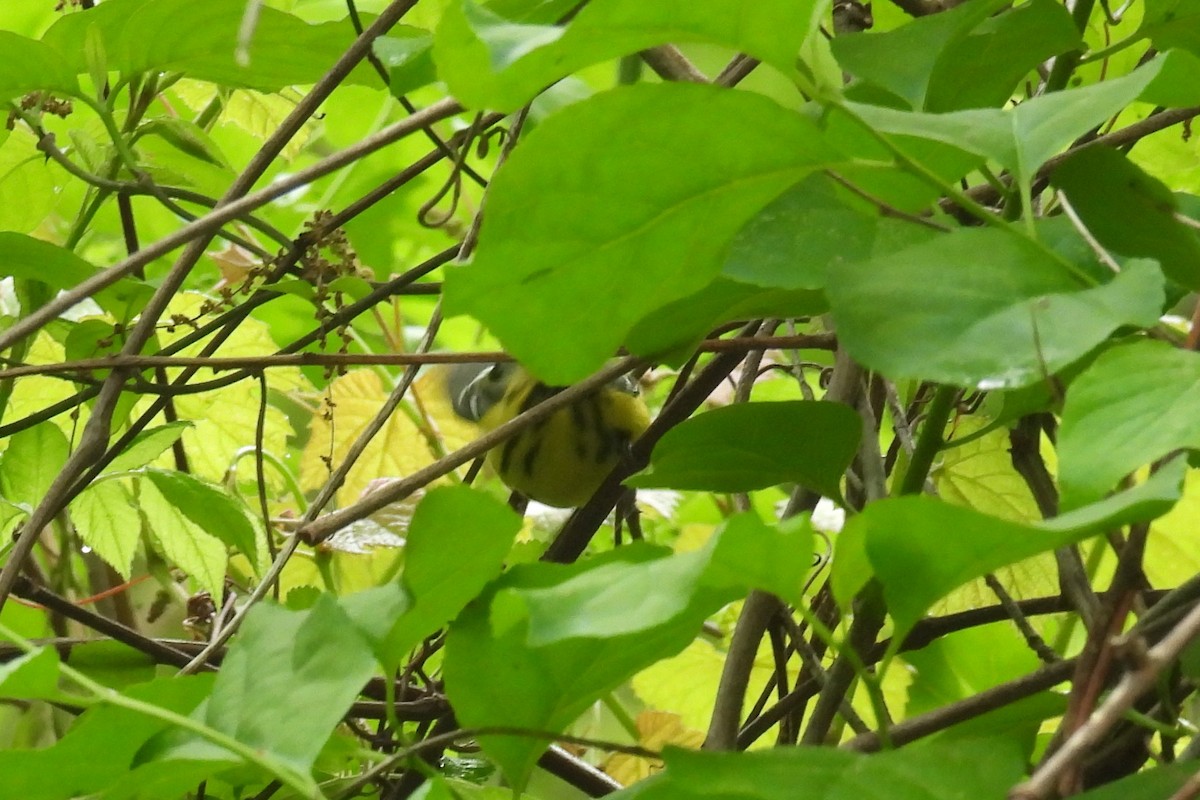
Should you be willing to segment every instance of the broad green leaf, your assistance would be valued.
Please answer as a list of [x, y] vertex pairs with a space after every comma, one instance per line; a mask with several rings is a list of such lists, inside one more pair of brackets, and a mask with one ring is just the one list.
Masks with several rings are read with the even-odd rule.
[[760, 211], [734, 238], [722, 271], [723, 277], [751, 285], [792, 289], [820, 289], [841, 264], [866, 258], [871, 252], [877, 228], [882, 222], [875, 209], [853, 201], [828, 175], [818, 174], [809, 177], [789, 189]]
[[385, 663], [398, 665], [410, 650], [455, 617], [493, 579], [499, 575], [522, 522], [507, 506], [476, 490], [460, 486], [434, 488], [424, 497], [414, 513], [407, 539], [404, 571], [400, 580], [412, 604], [392, 625], [385, 644]]
[[790, 73], [803, 40], [813, 30], [824, 3], [808, 0], [798, 4], [790, 0], [694, 0], [672, 3], [647, 3], [640, 0], [596, 0], [587, 4], [567, 26], [518, 24], [468, 0], [451, 2], [435, 34], [434, 55], [441, 79], [447, 83], [452, 94], [468, 107], [513, 111], [550, 84], [590, 64], [630, 54], [664, 43], [702, 42], [727, 46], [733, 51], [747, 53]]
[[228, 167], [227, 161], [219, 147], [208, 133], [198, 126], [186, 120], [166, 118], [150, 120], [139, 127], [137, 131], [138, 137], [155, 136], [160, 138], [182, 152], [192, 157], [219, 167]]
[[735, 404], [703, 413], [669, 430], [653, 450], [649, 470], [626, 481], [633, 486], [732, 492], [745, 492], [785, 483], [799, 483], [829, 496], [838, 496], [841, 477], [852, 459], [862, 434], [861, 418], [849, 407], [835, 403], [804, 401]]
[[72, 500], [69, 507], [72, 522], [82, 541], [91, 548], [125, 578], [131, 577], [133, 559], [137, 552], [141, 536], [141, 519], [129, 493], [119, 480], [101, 480], [91, 484]]
[[1186, 760], [1170, 764], [1152, 767], [1091, 790], [1075, 795], [1076, 800], [1126, 800], [1137, 797], [1171, 797], [1195, 777], [1195, 765]]
[[[0, 274], [41, 282], [55, 291], [70, 289], [97, 273], [98, 269], [69, 250], [35, 238], [12, 232], [0, 232]], [[137, 308], [151, 295], [152, 289], [144, 283], [130, 278], [126, 278], [92, 296], [98, 304], [118, 318], [124, 318], [129, 307]], [[26, 314], [33, 309], [22, 309]]]
[[1175, 219], [1176, 201], [1169, 188], [1160, 181], [1144, 172], [1117, 151], [1102, 147], [1087, 147], [1073, 155], [1054, 171], [1051, 179], [1066, 195], [1072, 206], [1099, 243], [1122, 255], [1152, 258], [1158, 261], [1167, 277], [1189, 288], [1200, 288], [1200, 241], [1194, 232]]
[[50, 647], [43, 647], [0, 665], [0, 697], [19, 699], [55, 699], [61, 695], [58, 688], [60, 663], [56, 651]]
[[903, 653], [903, 660], [916, 669], [910, 685], [905, 715], [909, 717], [928, 712], [1036, 670], [1041, 664], [1015, 626], [1006, 621], [953, 632], [936, 640], [920, 650]]
[[395, 26], [387, 36], [377, 38], [372, 45], [375, 54], [389, 71], [390, 87], [394, 95], [402, 95], [433, 82], [437, 78], [436, 69], [432, 57], [433, 35], [427, 31], [407, 26]]
[[517, 359], [550, 384], [567, 384], [585, 376], [609, 357], [637, 321], [654, 309], [699, 290], [717, 276], [732, 237], [758, 210], [809, 172], [839, 160], [810, 121], [760, 96], [699, 85], [639, 85], [611, 91], [565, 108], [539, 126], [513, 154], [489, 187], [489, 207], [473, 263], [446, 274], [447, 312], [471, 314], [487, 325]]
[[0, 141], [0, 229], [9, 235], [37, 230], [54, 211], [58, 201], [59, 184], [66, 174], [55, 165], [46, 163], [44, 155], [37, 151], [34, 136], [19, 125], [11, 137], [0, 127]]
[[677, 367], [692, 356], [696, 344], [718, 325], [735, 320], [816, 316], [828, 310], [828, 304], [820, 291], [765, 288], [735, 281], [719, 275], [709, 284], [691, 295], [669, 303], [641, 320], [630, 330], [626, 344], [631, 352], [654, 357]]
[[1073, 509], [1100, 498], [1129, 473], [1177, 449], [1200, 447], [1200, 397], [1196, 390], [1200, 383], [1200, 355], [1151, 340], [1118, 345], [1100, 355], [1068, 388], [1059, 435], [1059, 477], [1062, 509]]
[[202, 4], [183, 0], [107, 0], [93, 8], [64, 16], [44, 34], [42, 41], [59, 51], [62, 67], [78, 74], [88, 72], [84, 51], [89, 29], [98, 30], [102, 36], [109, 70], [123, 73], [172, 71], [185, 72], [191, 78], [272, 92], [289, 85], [313, 83], [323, 75], [353, 40], [353, 29], [346, 23], [309, 24], [292, 15], [267, 6], [260, 9], [249, 45], [248, 64], [238, 64], [237, 55], [239, 29], [245, 9], [244, 0], [208, 0]]
[[715, 588], [729, 587], [742, 594], [750, 587], [770, 592], [795, 606], [803, 602], [803, 589], [811, 570], [814, 534], [810, 519], [806, 516], [781, 521], [771, 526], [752, 513], [743, 513], [731, 517], [720, 529], [703, 579], [704, 585]]
[[[324, 744], [372, 673], [376, 662], [366, 640], [330, 595], [323, 595], [311, 610], [298, 612], [261, 602], [246, 617], [239, 636], [226, 655], [202, 717], [206, 724], [289, 764], [300, 773], [307, 772]], [[190, 746], [179, 742], [171, 751], [172, 757], [186, 757]]]
[[833, 53], [842, 67], [853, 75], [883, 88], [908, 102], [912, 109], [923, 109], [930, 80], [936, 66], [951, 45], [962, 40], [978, 24], [1009, 4], [1009, 0], [973, 0], [939, 13], [917, 18], [905, 25], [882, 33], [858, 33], [835, 37], [831, 43]]
[[0, 496], [12, 503], [32, 508], [37, 506], [61, 471], [69, 456], [70, 446], [66, 437], [58, 427], [50, 422], [44, 422], [12, 435], [0, 459]]
[[1079, 47], [1083, 42], [1067, 8], [1051, 0], [1033, 0], [1026, 4], [985, 20], [967, 35], [953, 40], [942, 53], [930, 77], [923, 109], [934, 112], [946, 112], [965, 108], [998, 107], [1006, 104], [1023, 79], [1049, 58]]
[[214, 597], [221, 597], [228, 558], [226, 545], [191, 518], [158, 490], [155, 480], [146, 479], [137, 481], [138, 505], [146, 521], [146, 529], [157, 548], [169, 561], [189, 574], [201, 588], [207, 591]]
[[[834, 578], [835, 593], [845, 608], [863, 583], [863, 554], [883, 588], [884, 599], [895, 624], [894, 642], [899, 642], [933, 604], [959, 586], [1006, 565], [1083, 539], [1095, 533], [1092, 527], [1052, 530], [1008, 522], [922, 496], [886, 499], [869, 505], [863, 512], [849, 521], [839, 541], [833, 568], [836, 577], [841, 570], [854, 573]], [[838, 564], [844, 548], [853, 556], [846, 565]]]
[[144, 430], [136, 436], [130, 444], [108, 464], [103, 473], [109, 474], [138, 469], [152, 462], [177, 441], [186, 429], [192, 427], [192, 423], [187, 421], [177, 421]]
[[1105, 530], [1158, 518], [1169, 511], [1179, 500], [1183, 493], [1187, 461], [1181, 457], [1176, 457], [1160, 467], [1151, 477], [1133, 487], [1087, 505], [1073, 509], [1040, 523], [1040, 527], [1052, 530], [1084, 529]]
[[186, 516], [197, 526], [254, 561], [256, 549], [255, 528], [244, 506], [223, 489], [184, 473], [153, 469], [148, 469], [142, 474], [178, 512]]
[[[167, 723], [142, 713], [112, 705], [102, 704], [85, 711], [62, 738], [52, 746], [35, 749], [15, 749], [0, 751], [0, 771], [4, 776], [4, 792], [9, 796], [26, 800], [60, 800], [98, 794], [126, 779], [132, 769], [138, 752], [148, 739], [168, 727]], [[124, 690], [125, 695], [178, 713], [189, 714], [211, 689], [214, 674], [189, 676], [169, 676]]]
[[[1158, 74], [1145, 89], [1140, 98], [1142, 102], [1174, 108], [1182, 108], [1200, 103], [1200, 62], [1199, 53], [1176, 49], [1165, 55], [1164, 63]], [[1145, 157], [1145, 153], [1139, 153], [1140, 157]]]
[[[683, 650], [707, 616], [751, 588], [785, 590], [796, 599], [811, 563], [811, 532], [805, 525], [785, 532], [753, 520], [734, 520], [699, 551], [672, 556], [660, 548], [634, 544], [577, 565], [536, 564], [515, 567], [500, 577], [490, 601], [470, 604], [449, 630], [444, 665], [447, 692], [460, 723], [467, 726], [510, 725], [560, 731], [593, 702], [648, 665]], [[545, 744], [520, 737], [484, 737], [481, 742], [517, 788], [523, 785]], [[477, 666], [488, 663], [486, 675]]]
[[1159, 51], [1179, 47], [1200, 55], [1200, 3], [1195, 0], [1146, 0], [1144, 15], [1136, 35], [1149, 37]]
[[24, 37], [3, 29], [0, 33], [0, 51], [6, 55], [0, 62], [0, 103], [15, 100], [28, 93], [40, 90], [76, 94], [79, 90], [76, 72], [68, 67], [54, 49], [41, 42]]
[[1002, 797], [1025, 773], [1025, 756], [1014, 743], [982, 738], [943, 743], [922, 742], [886, 753], [865, 755], [832, 748], [793, 747], [731, 753], [670, 749], [663, 755], [667, 767], [659, 774], [609, 796], [613, 800], [789, 800], [795, 797], [798, 785], [804, 787], [805, 800], [950, 800], [967, 797]]
[[1163, 67], [1164, 58], [1160, 57], [1123, 77], [1088, 86], [1037, 96], [1009, 110], [977, 109], [938, 114], [911, 112], [848, 102], [847, 109], [880, 132], [932, 139], [993, 160], [1017, 175], [1020, 182], [1028, 181], [1043, 163], [1085, 133], [1117, 113], [1141, 94]]
[[1161, 273], [1152, 261], [1134, 261], [1106, 284], [1087, 289], [1071, 272], [1072, 267], [1034, 243], [1014, 233], [987, 229], [961, 229], [933, 240], [867, 261], [844, 265], [827, 289], [841, 342], [860, 362], [893, 378], [911, 377], [989, 389], [1014, 388], [1039, 382], [1087, 353], [1122, 325], [1148, 326], [1155, 323], [1164, 300]]

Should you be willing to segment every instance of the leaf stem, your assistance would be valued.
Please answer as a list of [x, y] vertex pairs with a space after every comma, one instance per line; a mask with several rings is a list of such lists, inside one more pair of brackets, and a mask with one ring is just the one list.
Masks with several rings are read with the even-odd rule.
[[922, 491], [935, 457], [943, 445], [943, 433], [955, 404], [958, 393], [957, 387], [941, 385], [937, 389], [928, 411], [907, 470], [900, 485], [899, 495], [916, 494]]

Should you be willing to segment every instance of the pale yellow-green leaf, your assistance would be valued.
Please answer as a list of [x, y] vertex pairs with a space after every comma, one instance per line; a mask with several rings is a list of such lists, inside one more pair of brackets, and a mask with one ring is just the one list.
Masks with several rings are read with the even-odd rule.
[[44, 156], [36, 150], [36, 137], [17, 125], [0, 150], [0, 230], [30, 232], [42, 224], [55, 205], [57, 197], [53, 182], [59, 169], [48, 164]]
[[227, 550], [224, 544], [195, 524], [169, 502], [148, 479], [140, 479], [138, 483], [138, 498], [140, 507], [146, 519], [148, 531], [155, 546], [167, 560], [189, 574], [200, 589], [206, 590], [214, 597], [221, 597], [227, 561]]
[[1185, 480], [1185, 490], [1183, 496], [1171, 511], [1153, 524], [1147, 544], [1144, 569], [1152, 585], [1158, 587], [1175, 586], [1200, 572], [1200, 492], [1200, 482], [1196, 479], [1194, 471], [1189, 471]]
[[[218, 126], [234, 127], [258, 141], [264, 140], [274, 133], [280, 123], [295, 107], [296, 100], [279, 94], [266, 94], [251, 90], [239, 90], [231, 91], [226, 98]], [[172, 90], [188, 107], [197, 112], [204, 110], [217, 95], [218, 89], [216, 85], [201, 81], [186, 79], [176, 84]], [[310, 139], [319, 129], [319, 123], [310, 118], [298, 134], [291, 139], [282, 151], [282, 158], [290, 161], [306, 147]]]
[[[1029, 488], [1012, 465], [1008, 429], [1000, 428], [964, 445], [950, 448], [940, 454], [931, 476], [942, 500], [1007, 520], [1018, 522], [1032, 522], [1042, 519]], [[1058, 590], [1057, 575], [1053, 554], [1044, 554], [997, 571], [997, 578], [1017, 599], [1056, 594]], [[980, 579], [960, 587], [934, 607], [932, 613], [943, 614], [996, 603], [996, 596]], [[953, 438], [963, 438], [982, 428], [989, 420], [963, 415], [955, 423]]]
[[[883, 673], [881, 691], [884, 703], [893, 718], [901, 718], [903, 709], [908, 705], [909, 690], [914, 678], [910, 667], [900, 659], [894, 659], [887, 670]], [[880, 727], [878, 723], [874, 705], [867, 687], [860, 681], [856, 684], [851, 706], [869, 728], [876, 730]], [[856, 734], [848, 725], [842, 731], [842, 740], [851, 738]]]
[[71, 519], [81, 539], [127, 580], [131, 575], [132, 562], [140, 542], [141, 520], [129, 492], [120, 480], [102, 480], [93, 483], [76, 497], [69, 505]]
[[[221, 482], [240, 448], [255, 446], [257, 421], [261, 398], [257, 380], [248, 378], [241, 382], [203, 393], [180, 395], [175, 400], [175, 409], [179, 419], [194, 423], [181, 437], [191, 471], [199, 477]], [[265, 325], [249, 317], [236, 330], [213, 355], [217, 357], [254, 356], [269, 355], [278, 349]], [[263, 449], [282, 457], [286, 454], [287, 441], [293, 432], [286, 415], [280, 410], [268, 404], [264, 428]], [[266, 370], [268, 387], [280, 392], [309, 391], [311, 386], [297, 367], [283, 367]], [[204, 298], [197, 293], [185, 293], [172, 300], [169, 313], [194, 318], [199, 314]], [[190, 327], [179, 325], [172, 332], [160, 332], [161, 341], [168, 343], [189, 333]], [[191, 383], [205, 382], [223, 374], [204, 369], [197, 372]], [[203, 345], [199, 343], [182, 350], [179, 355], [199, 355]], [[157, 463], [161, 466], [174, 466], [169, 452]], [[168, 369], [169, 378], [178, 376], [180, 369]], [[138, 408], [144, 408], [148, 401], [142, 401]], [[272, 470], [267, 470], [268, 479], [273, 477]]]
[[[697, 639], [676, 656], [659, 662], [634, 676], [632, 685], [639, 698], [650, 708], [677, 714], [684, 728], [707, 730], [713, 708], [713, 702], [726, 656], [706, 641]], [[764, 641], [757, 655], [750, 679], [750, 693], [755, 696], [773, 673], [773, 661], [768, 642]]]
[[[379, 411], [388, 395], [377, 372], [366, 368], [348, 372], [331, 383], [328, 392], [332, 405], [329, 409], [330, 420], [322, 413], [313, 417], [308, 441], [302, 455], [300, 472], [301, 486], [307, 490], [316, 489], [328, 479], [330, 472], [322, 457], [330, 457], [334, 466], [341, 463], [352, 445]], [[374, 437], [351, 469], [344, 484], [337, 493], [340, 505], [346, 505], [358, 498], [374, 479], [407, 475], [432, 462], [434, 458], [427, 439], [403, 408], [398, 408]]]
[[[193, 474], [214, 481], [221, 481], [229, 468], [238, 449], [255, 445], [259, 398], [256, 391], [247, 391], [249, 386], [235, 386], [201, 394], [180, 396], [176, 405], [178, 417], [195, 423], [181, 437]], [[275, 407], [267, 406], [262, 448], [281, 457], [285, 455], [287, 440], [292, 431], [286, 415]], [[273, 470], [266, 470], [268, 478], [273, 476]]]
[[[948, 502], [973, 509], [1003, 519], [1018, 522], [1032, 522], [1040, 519], [1036, 504], [1025, 482], [1012, 466], [1007, 429], [998, 429], [962, 446], [952, 447], [940, 453], [932, 476], [939, 495]], [[963, 416], [956, 422], [953, 438], [964, 438], [984, 426], [986, 420]]]
[[[4, 423], [14, 422], [39, 411], [74, 394], [76, 390], [70, 382], [39, 375], [29, 375], [13, 382], [13, 393], [5, 410]], [[63, 346], [44, 333], [39, 333], [33, 340], [25, 362], [32, 364], [61, 363], [64, 359]], [[76, 423], [64, 412], [53, 419], [71, 440]], [[88, 419], [85, 407], [78, 423], [78, 430], [82, 430], [82, 424]], [[0, 451], [7, 447], [7, 438], [0, 437]]]
[[[638, 732], [638, 745], [659, 752], [667, 745], [696, 750], [702, 745], [705, 735], [703, 731], [685, 726], [678, 714], [650, 709], [639, 713], [635, 721]], [[602, 765], [603, 770], [611, 777], [623, 785], [629, 785], [650, 776], [662, 768], [661, 762], [626, 753], [613, 753]]]

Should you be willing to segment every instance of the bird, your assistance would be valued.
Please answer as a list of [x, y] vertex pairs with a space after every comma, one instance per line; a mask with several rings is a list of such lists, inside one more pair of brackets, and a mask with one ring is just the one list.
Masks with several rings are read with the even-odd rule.
[[[624, 374], [593, 392], [584, 395], [540, 421], [518, 432], [488, 452], [488, 462], [508, 488], [542, 504], [563, 508], [577, 507], [585, 503], [629, 450], [629, 446], [649, 425], [650, 415], [634, 377]], [[450, 405], [457, 416], [490, 431], [568, 387], [546, 385], [515, 361], [484, 364], [450, 364], [445, 384], [450, 396]]]

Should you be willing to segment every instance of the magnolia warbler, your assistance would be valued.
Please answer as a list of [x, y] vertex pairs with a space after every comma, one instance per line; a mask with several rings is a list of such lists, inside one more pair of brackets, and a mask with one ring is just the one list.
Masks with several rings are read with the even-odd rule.
[[[557, 507], [572, 507], [584, 504], [624, 455], [630, 443], [644, 432], [649, 423], [649, 411], [639, 395], [637, 382], [630, 376], [621, 376], [593, 393], [587, 394], [536, 424], [527, 427], [489, 452], [487, 460], [508, 487], [538, 502]], [[463, 364], [452, 366], [446, 380], [452, 407], [459, 416], [479, 424], [484, 430], [491, 430], [566, 388], [541, 383], [517, 363]]]

